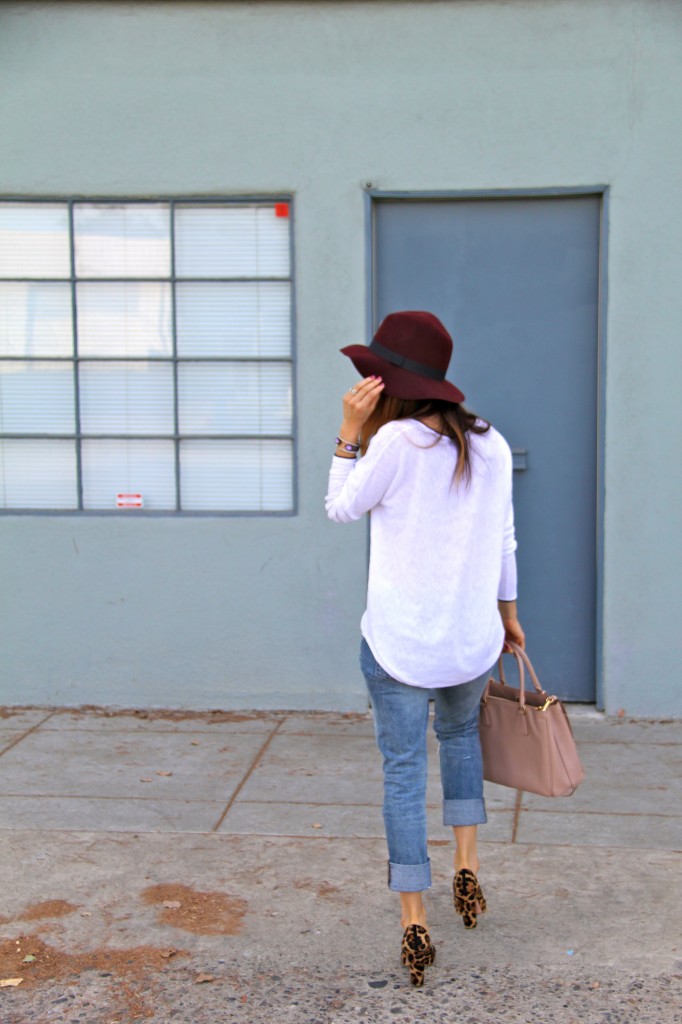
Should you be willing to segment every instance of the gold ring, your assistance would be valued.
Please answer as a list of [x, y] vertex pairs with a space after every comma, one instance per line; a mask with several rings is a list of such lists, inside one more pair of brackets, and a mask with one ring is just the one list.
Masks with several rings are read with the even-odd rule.
[[358, 393], [358, 389], [354, 387], [350, 387], [349, 392], [352, 394], [356, 394]]

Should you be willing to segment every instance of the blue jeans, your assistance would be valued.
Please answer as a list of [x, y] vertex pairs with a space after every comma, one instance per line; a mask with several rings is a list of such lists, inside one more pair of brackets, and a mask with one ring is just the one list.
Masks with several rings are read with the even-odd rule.
[[427, 769], [427, 733], [430, 697], [435, 700], [434, 729], [439, 742], [440, 769], [443, 794], [443, 825], [477, 825], [487, 822], [483, 794], [483, 775], [479, 731], [479, 703], [490, 672], [463, 684], [433, 690], [404, 684], [390, 677], [378, 663], [363, 637], [360, 661], [373, 709], [377, 744], [383, 757], [384, 787], [383, 813], [389, 854], [389, 888], [401, 892], [418, 892], [431, 886], [430, 863], [427, 852], [426, 797]]

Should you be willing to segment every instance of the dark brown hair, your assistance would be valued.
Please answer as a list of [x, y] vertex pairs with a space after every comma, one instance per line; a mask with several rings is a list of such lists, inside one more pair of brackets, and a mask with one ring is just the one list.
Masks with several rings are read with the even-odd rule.
[[458, 483], [463, 479], [467, 484], [471, 477], [471, 457], [469, 433], [484, 434], [489, 430], [491, 425], [460, 404], [437, 399], [401, 399], [382, 394], [373, 412], [364, 425], [361, 434], [361, 450], [364, 455], [372, 438], [384, 424], [396, 420], [411, 418], [422, 420], [428, 417], [438, 416], [440, 422], [438, 432], [442, 436], [437, 436], [433, 444], [439, 443], [444, 436], [455, 444], [458, 453], [453, 482]]

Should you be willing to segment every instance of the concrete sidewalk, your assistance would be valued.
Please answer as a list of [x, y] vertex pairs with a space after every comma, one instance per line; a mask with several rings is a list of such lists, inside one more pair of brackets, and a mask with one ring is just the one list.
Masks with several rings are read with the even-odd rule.
[[434, 886], [428, 896], [430, 929], [439, 953], [423, 990], [412, 990], [398, 958], [400, 933], [396, 896], [386, 889], [386, 856], [381, 817], [381, 773], [370, 717], [329, 714], [210, 714], [54, 712], [31, 709], [0, 717], [0, 830], [2, 875], [0, 979], [23, 979], [20, 985], [0, 988], [0, 1021], [6, 1024], [169, 1022], [294, 1022], [483, 1021], [608, 1024], [681, 1021], [682, 724], [615, 721], [578, 709], [571, 716], [588, 778], [573, 797], [551, 800], [488, 786], [489, 824], [481, 829], [481, 881], [490, 908], [475, 931], [466, 932], [451, 907], [451, 836], [440, 823], [440, 798], [435, 746], [428, 793]]

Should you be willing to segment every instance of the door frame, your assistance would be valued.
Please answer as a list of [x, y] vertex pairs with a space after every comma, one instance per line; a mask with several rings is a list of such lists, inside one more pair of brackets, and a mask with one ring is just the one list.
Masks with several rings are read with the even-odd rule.
[[375, 210], [382, 201], [441, 201], [487, 199], [566, 197], [592, 195], [601, 199], [598, 264], [597, 362], [596, 511], [596, 536], [595, 597], [596, 619], [595, 653], [596, 708], [603, 711], [604, 537], [605, 478], [606, 374], [608, 287], [608, 237], [610, 186], [603, 184], [568, 187], [451, 190], [382, 190], [369, 181], [364, 186], [365, 254], [365, 310], [366, 336], [369, 340], [373, 334], [376, 308], [375, 269], [376, 249]]

